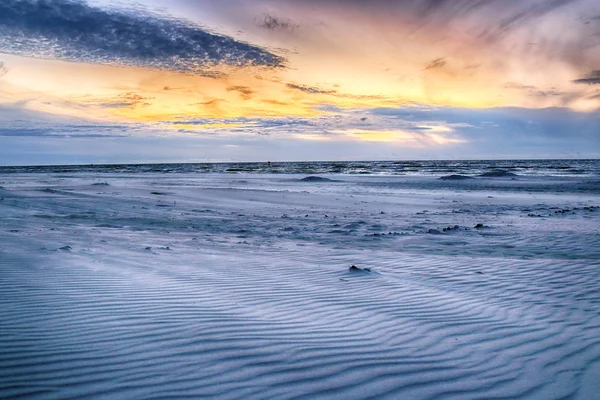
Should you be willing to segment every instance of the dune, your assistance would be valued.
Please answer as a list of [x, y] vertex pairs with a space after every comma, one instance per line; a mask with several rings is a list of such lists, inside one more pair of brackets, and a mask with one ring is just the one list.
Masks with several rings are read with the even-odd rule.
[[[430, 178], [349, 175], [337, 185], [298, 185], [294, 176], [265, 174], [113, 173], [96, 174], [71, 172], [67, 174], [21, 173], [0, 176], [3, 200], [0, 204], [0, 397], [38, 399], [97, 398], [124, 399], [169, 398], [268, 399], [316, 398], [339, 399], [595, 399], [600, 361], [600, 239], [598, 233], [600, 192], [572, 192], [580, 181], [563, 178], [560, 192], [534, 192], [496, 182], [493, 186], [441, 187]], [[107, 182], [106, 192], [89, 183]], [[540, 181], [523, 180], [520, 185], [541, 185]]]

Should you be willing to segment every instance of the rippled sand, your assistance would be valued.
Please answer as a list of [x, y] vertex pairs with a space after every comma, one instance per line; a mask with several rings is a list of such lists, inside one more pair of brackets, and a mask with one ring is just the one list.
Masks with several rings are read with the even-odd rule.
[[[482, 399], [596, 399], [600, 388], [600, 206], [600, 185], [591, 178], [477, 178], [464, 181], [441, 181], [431, 177], [326, 176], [333, 181], [307, 180], [291, 175], [213, 174], [0, 174], [0, 398], [65, 399], [70, 398], [151, 399], [166, 398], [283, 399], [299, 398]], [[349, 271], [351, 264], [371, 271]]]

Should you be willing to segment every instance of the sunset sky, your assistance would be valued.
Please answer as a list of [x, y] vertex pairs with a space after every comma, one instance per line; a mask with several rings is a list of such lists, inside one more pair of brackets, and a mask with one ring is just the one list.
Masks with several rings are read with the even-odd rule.
[[600, 0], [153, 0], [131, 1], [1, 0], [0, 5], [0, 165], [33, 164], [320, 160], [527, 158], [600, 158]]

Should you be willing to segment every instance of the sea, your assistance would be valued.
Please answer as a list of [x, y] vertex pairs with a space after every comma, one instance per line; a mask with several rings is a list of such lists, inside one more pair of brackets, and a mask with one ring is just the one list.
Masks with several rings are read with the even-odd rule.
[[493, 171], [505, 171], [507, 176], [511, 174], [522, 176], [569, 176], [596, 177], [600, 176], [600, 159], [539, 159], [535, 160], [431, 160], [409, 161], [322, 161], [300, 162], [234, 162], [212, 163], [176, 163], [154, 164], [107, 164], [32, 166], [0, 166], [0, 173], [79, 173], [83, 172], [98, 173], [228, 173], [273, 174], [304, 174], [317, 175], [321, 174], [403, 176], [436, 176], [453, 175], [478, 176]]

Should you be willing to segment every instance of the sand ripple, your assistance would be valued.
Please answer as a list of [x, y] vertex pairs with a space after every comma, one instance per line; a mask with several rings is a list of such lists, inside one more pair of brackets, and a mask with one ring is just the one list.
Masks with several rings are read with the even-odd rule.
[[245, 398], [364, 398], [370, 396], [382, 398], [456, 399], [477, 398], [564, 398], [576, 395], [585, 369], [600, 362], [600, 318], [596, 312], [600, 296], [592, 290], [571, 290], [584, 275], [598, 278], [598, 265], [546, 264], [496, 260], [485, 265], [486, 274], [476, 274], [469, 259], [430, 258], [426, 264], [414, 256], [397, 260], [394, 254], [379, 254], [372, 274], [356, 276], [343, 269], [348, 255], [313, 257], [297, 252], [278, 259], [253, 255], [243, 262], [228, 261], [226, 267], [204, 261], [185, 269], [158, 264], [150, 266], [128, 265], [128, 274], [107, 271], [103, 268], [77, 268], [71, 259], [58, 265], [31, 268], [6, 254], [1, 254], [3, 306], [0, 338], [3, 396], [37, 398], [107, 397], [114, 398], [171, 398], [196, 397]]

